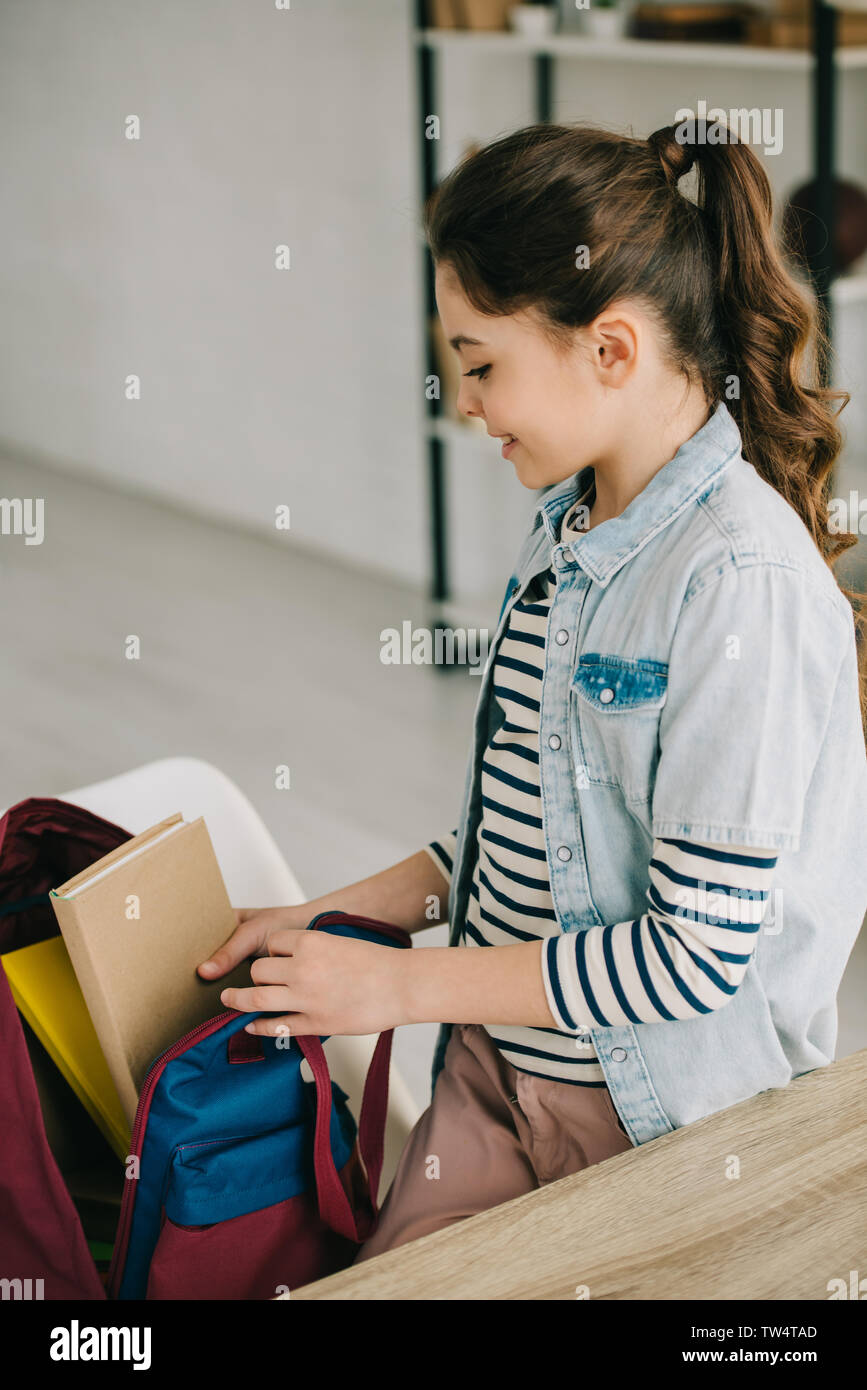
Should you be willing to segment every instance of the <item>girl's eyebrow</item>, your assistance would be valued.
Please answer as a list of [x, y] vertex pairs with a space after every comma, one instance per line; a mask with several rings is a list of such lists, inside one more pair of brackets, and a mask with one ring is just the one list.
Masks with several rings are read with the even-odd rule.
[[460, 334], [449, 340], [451, 346], [455, 351], [459, 352], [464, 345], [485, 345], [483, 340], [480, 340]]

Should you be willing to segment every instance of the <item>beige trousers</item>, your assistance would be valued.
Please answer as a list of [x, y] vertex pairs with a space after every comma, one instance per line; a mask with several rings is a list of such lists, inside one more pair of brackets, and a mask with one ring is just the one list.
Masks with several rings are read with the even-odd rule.
[[431, 1102], [410, 1133], [380, 1213], [377, 1229], [358, 1251], [354, 1264], [488, 1209], [633, 1147], [621, 1125], [607, 1087], [582, 1086], [535, 1077], [509, 1065], [482, 1025], [455, 1024]]

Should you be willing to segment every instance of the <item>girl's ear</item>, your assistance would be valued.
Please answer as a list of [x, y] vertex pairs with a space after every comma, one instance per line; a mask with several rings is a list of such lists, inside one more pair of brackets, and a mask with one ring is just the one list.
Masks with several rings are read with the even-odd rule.
[[595, 363], [603, 384], [613, 387], [621, 387], [635, 369], [641, 340], [641, 331], [636, 318], [624, 311], [613, 314], [607, 313], [599, 316], [591, 327]]

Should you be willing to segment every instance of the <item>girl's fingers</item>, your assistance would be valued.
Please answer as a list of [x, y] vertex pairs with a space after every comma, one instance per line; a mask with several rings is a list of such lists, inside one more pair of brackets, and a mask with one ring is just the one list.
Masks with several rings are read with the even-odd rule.
[[240, 909], [240, 912], [250, 911], [250, 918], [242, 921], [228, 940], [208, 959], [198, 966], [199, 973], [210, 979], [216, 979], [226, 974], [245, 959], [256, 954], [263, 948], [267, 926], [262, 913], [255, 913], [251, 910]]
[[309, 1015], [300, 1012], [290, 1014], [277, 1018], [260, 1018], [252, 1021], [245, 1027], [245, 1031], [263, 1036], [284, 1037], [318, 1035], [320, 1030], [311, 1027]]
[[240, 925], [252, 917], [258, 915], [267, 909], [257, 909], [241, 908], [239, 909], [234, 909], [236, 917], [236, 925]]
[[[251, 963], [250, 970], [251, 979], [254, 984], [272, 985], [276, 984], [291, 985], [294, 966], [287, 958], [287, 954], [276, 954], [260, 957]], [[269, 937], [269, 949], [271, 944]]]
[[292, 996], [292, 992], [286, 985], [263, 985], [250, 988], [227, 988], [223, 990], [220, 997], [225, 1007], [242, 1012], [284, 1012], [291, 1011], [295, 1002]]
[[268, 938], [267, 947], [269, 956], [283, 956], [292, 955], [297, 947], [300, 929], [292, 928], [279, 928], [271, 932]]

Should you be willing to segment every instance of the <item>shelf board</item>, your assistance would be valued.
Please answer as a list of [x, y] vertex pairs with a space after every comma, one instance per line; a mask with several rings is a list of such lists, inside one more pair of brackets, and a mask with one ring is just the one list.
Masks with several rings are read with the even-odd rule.
[[[500, 56], [515, 55], [548, 55], [572, 60], [641, 62], [648, 63], [746, 67], [807, 72], [813, 70], [814, 56], [809, 50], [762, 47], [743, 44], [676, 41], [634, 38], [602, 39], [586, 35], [558, 33], [536, 38], [505, 31], [483, 31], [424, 29], [415, 32], [417, 44], [446, 52], [450, 49]], [[837, 68], [867, 68], [867, 45], [836, 47], [835, 58]]]

